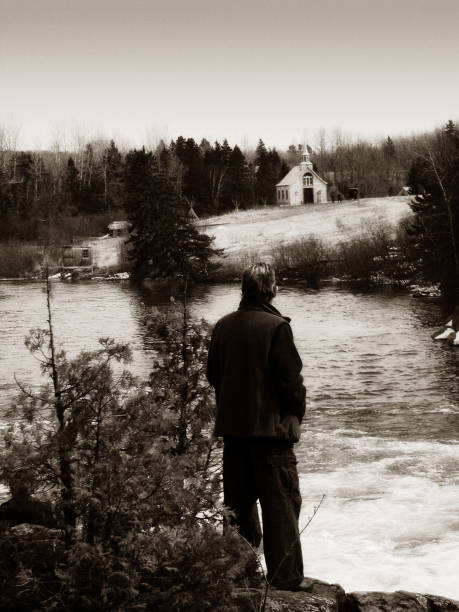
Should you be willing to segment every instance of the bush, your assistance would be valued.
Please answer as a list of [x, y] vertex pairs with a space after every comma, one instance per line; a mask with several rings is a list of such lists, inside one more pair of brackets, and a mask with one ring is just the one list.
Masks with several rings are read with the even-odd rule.
[[310, 284], [314, 286], [318, 285], [328, 271], [330, 256], [328, 250], [322, 242], [313, 236], [309, 236], [301, 239], [289, 244], [285, 244], [275, 247], [272, 252], [273, 263], [279, 276], [294, 277], [306, 280]]
[[365, 225], [359, 233], [340, 243], [334, 248], [335, 273], [351, 281], [356, 281], [368, 284], [405, 284], [415, 278], [418, 273], [415, 259], [413, 259], [413, 252], [410, 247], [407, 231], [409, 221], [403, 220], [397, 228], [378, 222]]
[[32, 276], [37, 274], [40, 270], [43, 259], [43, 249], [39, 246], [34, 245], [22, 242], [7, 242], [5, 243], [0, 243], [0, 277], [5, 278], [14, 278]]
[[0, 547], [0, 584], [4, 607], [49, 610], [193, 610], [228, 609], [232, 606], [231, 586], [258, 580], [254, 555], [236, 534], [222, 534], [221, 488], [219, 450], [210, 430], [214, 415], [213, 399], [204, 377], [209, 330], [207, 324], [190, 322], [186, 305], [172, 306], [169, 312], [153, 311], [146, 325], [153, 335], [158, 356], [148, 383], [141, 382], [126, 371], [114, 370], [112, 363], [128, 363], [131, 354], [127, 346], [101, 338], [101, 349], [68, 360], [64, 352], [55, 350], [52, 329], [33, 331], [26, 344], [36, 356], [45, 355], [41, 365], [50, 382], [36, 396], [24, 389], [10, 409], [11, 424], [5, 436], [5, 448], [1, 456], [0, 481], [8, 485], [15, 501], [23, 508], [36, 499], [50, 507], [55, 529], [23, 534], [8, 529]]
[[256, 262], [265, 259], [258, 252], [249, 252], [233, 255], [220, 257], [214, 259], [214, 268], [211, 272], [208, 279], [211, 282], [220, 282], [222, 283], [235, 281], [239, 281], [242, 276], [242, 272]]

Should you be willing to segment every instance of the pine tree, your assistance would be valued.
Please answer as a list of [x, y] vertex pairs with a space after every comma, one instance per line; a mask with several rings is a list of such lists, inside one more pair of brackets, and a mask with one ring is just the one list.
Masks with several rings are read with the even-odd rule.
[[14, 161], [14, 166], [13, 175], [10, 181], [13, 207], [18, 217], [23, 218], [30, 213], [29, 207], [33, 200], [34, 196], [33, 165], [32, 156], [28, 153], [19, 153]]
[[109, 147], [105, 149], [103, 156], [103, 173], [104, 189], [103, 194], [104, 208], [107, 210], [118, 210], [122, 208], [123, 204], [123, 190], [124, 186], [123, 179], [123, 162], [122, 157], [114, 141], [111, 139]]
[[216, 213], [229, 208], [228, 199], [224, 197], [225, 190], [230, 157], [232, 152], [226, 139], [221, 147], [217, 140], [213, 148], [208, 148], [204, 156], [204, 164], [208, 177], [209, 191], [213, 212]]
[[255, 556], [234, 532], [220, 533], [221, 505], [218, 451], [210, 426], [214, 418], [213, 396], [204, 377], [210, 330], [205, 322], [191, 322], [186, 307], [171, 309], [166, 313], [152, 312], [146, 326], [157, 347], [157, 359], [147, 385], [119, 367], [130, 360], [129, 347], [109, 339], [100, 339], [101, 348], [69, 360], [63, 350], [55, 350], [48, 282], [48, 330], [34, 329], [25, 343], [40, 362], [47, 379], [38, 396], [21, 387], [21, 394], [10, 408], [11, 425], [2, 435], [0, 454], [0, 482], [8, 487], [12, 497], [2, 511], [14, 524], [29, 523], [26, 530], [15, 530], [3, 522], [0, 544], [0, 610], [197, 610], [234, 609], [233, 590], [260, 585]]
[[129, 152], [126, 158], [125, 185], [125, 207], [132, 224], [131, 254], [134, 264], [134, 275], [138, 278], [176, 278], [196, 280], [204, 278], [208, 272], [211, 258], [216, 252], [211, 246], [212, 239], [198, 231], [188, 216], [188, 207], [184, 199], [179, 196], [167, 175], [161, 172], [151, 152], [147, 153], [143, 149]]
[[74, 161], [73, 157], [69, 156], [63, 182], [64, 198], [64, 203], [65, 209], [69, 211], [72, 214], [76, 214], [80, 208], [80, 187], [79, 174]]
[[275, 201], [275, 192], [276, 176], [273, 170], [273, 161], [271, 153], [267, 151], [266, 147], [263, 141], [260, 139], [256, 150], [255, 167], [255, 188], [256, 200], [258, 204], [267, 205], [273, 204]]
[[228, 168], [223, 195], [224, 201], [230, 203], [232, 208], [237, 210], [240, 208], [249, 208], [252, 203], [253, 196], [249, 169], [246, 162], [245, 157], [239, 147], [235, 146], [229, 158], [228, 164]]
[[202, 156], [200, 148], [191, 137], [186, 140], [182, 137], [179, 137], [173, 147], [174, 152], [178, 159], [181, 166], [180, 170], [181, 176], [178, 182], [180, 194], [187, 200], [189, 207], [193, 207], [198, 215], [209, 210], [210, 206], [207, 187], [207, 179]]
[[434, 142], [426, 146], [425, 153], [417, 158], [412, 164], [409, 175], [409, 183], [413, 192], [418, 194], [410, 204], [415, 216], [415, 221], [412, 230], [413, 239], [423, 262], [425, 271], [432, 279], [440, 282], [446, 306], [449, 310], [458, 303], [459, 295], [459, 132], [455, 124], [450, 121], [438, 134]]

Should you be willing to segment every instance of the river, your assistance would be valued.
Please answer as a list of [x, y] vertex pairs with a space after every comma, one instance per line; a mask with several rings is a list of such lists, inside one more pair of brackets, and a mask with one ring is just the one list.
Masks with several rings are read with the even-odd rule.
[[[438, 325], [440, 313], [436, 303], [390, 292], [355, 293], [339, 288], [325, 288], [319, 292], [296, 287], [282, 287], [275, 303], [282, 312], [291, 317], [294, 336], [304, 363], [304, 374], [308, 391], [308, 408], [301, 441], [297, 446], [303, 505], [300, 526], [305, 524], [324, 494], [326, 498], [302, 537], [306, 575], [341, 584], [345, 590], [406, 590], [437, 594], [459, 599], [459, 389], [458, 379], [459, 349], [431, 339], [431, 333]], [[144, 333], [143, 318], [150, 305], [168, 304], [169, 292], [162, 289], [138, 291], [127, 283], [87, 282], [53, 284], [53, 308], [56, 339], [72, 356], [82, 349], [95, 348], [100, 335], [130, 342], [134, 353], [133, 370], [146, 376], [151, 362], [151, 347]], [[0, 369], [0, 418], [15, 391], [14, 375], [22, 381], [36, 386], [40, 377], [37, 362], [28, 353], [23, 341], [29, 328], [46, 325], [46, 303], [41, 284], [34, 282], [1, 282], [0, 287]], [[192, 316], [203, 317], [212, 323], [238, 305], [239, 289], [236, 285], [195, 287], [191, 305]]]

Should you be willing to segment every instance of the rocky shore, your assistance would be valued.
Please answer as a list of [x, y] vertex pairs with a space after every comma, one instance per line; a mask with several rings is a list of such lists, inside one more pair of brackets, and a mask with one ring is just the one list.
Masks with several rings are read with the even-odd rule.
[[[399, 591], [387, 593], [383, 592], [360, 592], [346, 593], [340, 585], [330, 584], [309, 577], [310, 586], [308, 591], [296, 592], [280, 591], [273, 589], [268, 590], [264, 612], [450, 612], [459, 611], [459, 601], [448, 599], [440, 596]], [[254, 589], [250, 592], [242, 591], [235, 594], [237, 610], [243, 612], [247, 612], [255, 610], [263, 610], [262, 604], [264, 597], [264, 591]]]

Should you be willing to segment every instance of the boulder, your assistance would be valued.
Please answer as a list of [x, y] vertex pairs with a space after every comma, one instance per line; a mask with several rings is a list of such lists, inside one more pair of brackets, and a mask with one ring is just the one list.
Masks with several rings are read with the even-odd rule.
[[426, 595], [404, 591], [397, 591], [392, 593], [378, 592], [359, 592], [351, 593], [348, 597], [349, 602], [354, 607], [349, 609], [355, 612], [459, 612], [459, 602], [441, 597], [430, 595]]
[[239, 612], [252, 612], [256, 610], [266, 612], [459, 612], [459, 602], [438, 596], [399, 591], [389, 593], [383, 592], [354, 592], [347, 595], [338, 584], [331, 584], [311, 578], [307, 578], [310, 584], [307, 591], [295, 592], [279, 590], [270, 587], [267, 594], [265, 608], [263, 604], [265, 593], [265, 589], [240, 589], [234, 593], [235, 610]]
[[[346, 610], [346, 594], [340, 585], [327, 583], [313, 578], [305, 578], [308, 584], [307, 589], [299, 592], [280, 590], [270, 587], [267, 594], [264, 612], [337, 612]], [[238, 595], [237, 607], [238, 611], [261, 610], [265, 594], [265, 589], [253, 589], [249, 591], [239, 590]]]

